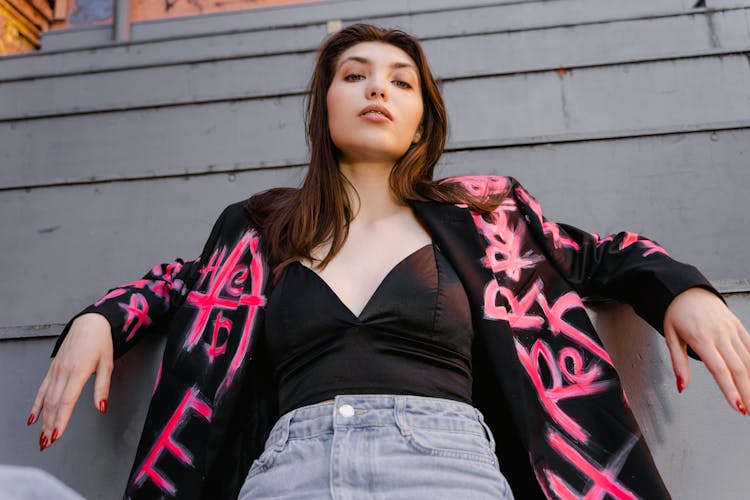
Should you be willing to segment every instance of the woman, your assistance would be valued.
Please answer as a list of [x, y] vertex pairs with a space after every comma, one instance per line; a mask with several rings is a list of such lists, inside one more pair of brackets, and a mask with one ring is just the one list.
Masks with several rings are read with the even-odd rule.
[[331, 36], [321, 47], [310, 87], [306, 124], [312, 160], [301, 190], [274, 189], [228, 207], [219, 218], [198, 260], [158, 265], [142, 279], [114, 289], [70, 322], [55, 346], [54, 359], [32, 406], [29, 425], [42, 418], [40, 450], [61, 437], [86, 378], [95, 371], [94, 405], [105, 413], [112, 362], [145, 334], [164, 327], [168, 331], [167, 345], [126, 493], [127, 498], [176, 497], [245, 498], [496, 498], [577, 497], [587, 493], [618, 498], [669, 497], [625, 402], [615, 370], [585, 313], [579, 296], [597, 295], [624, 300], [666, 336], [680, 392], [688, 385], [687, 345], [703, 359], [732, 407], [743, 413], [750, 400], [750, 337], [697, 269], [671, 260], [657, 244], [628, 232], [604, 238], [544, 219], [538, 203], [512, 178], [465, 177], [433, 182], [431, 174], [445, 143], [446, 119], [442, 100], [417, 40], [403, 33], [357, 24]]

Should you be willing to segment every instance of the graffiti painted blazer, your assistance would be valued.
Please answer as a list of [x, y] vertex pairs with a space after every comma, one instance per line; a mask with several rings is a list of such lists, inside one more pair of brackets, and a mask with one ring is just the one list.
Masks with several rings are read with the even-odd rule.
[[[674, 296], [695, 285], [715, 291], [694, 267], [673, 261], [658, 244], [630, 232], [604, 237], [545, 219], [536, 201], [514, 178], [492, 177], [457, 177], [442, 181], [462, 183], [473, 196], [499, 202], [493, 213], [472, 212], [467, 206], [415, 201], [410, 204], [459, 275], [469, 297], [475, 331], [473, 350], [473, 404], [483, 413], [496, 438], [499, 463], [517, 498], [669, 498], [625, 398], [616, 372], [583, 307], [582, 297], [603, 297], [630, 303], [638, 314], [661, 332], [664, 313]], [[115, 358], [121, 356], [143, 336], [159, 330], [167, 332], [166, 347], [126, 491], [125, 498], [235, 498], [254, 459], [258, 457], [277, 416], [276, 390], [265, 350], [264, 308], [272, 283], [260, 236], [252, 227], [244, 207], [253, 200], [228, 206], [218, 219], [199, 258], [157, 265], [143, 279], [115, 288], [83, 311], [103, 313], [112, 326]], [[55, 345], [54, 356], [70, 325]]]

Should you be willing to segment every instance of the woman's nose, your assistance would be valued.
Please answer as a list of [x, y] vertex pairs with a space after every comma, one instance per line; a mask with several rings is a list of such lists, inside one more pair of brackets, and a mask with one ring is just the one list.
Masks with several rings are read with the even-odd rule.
[[374, 79], [368, 89], [368, 98], [375, 98], [379, 97], [383, 99], [387, 98], [387, 86], [381, 82]]

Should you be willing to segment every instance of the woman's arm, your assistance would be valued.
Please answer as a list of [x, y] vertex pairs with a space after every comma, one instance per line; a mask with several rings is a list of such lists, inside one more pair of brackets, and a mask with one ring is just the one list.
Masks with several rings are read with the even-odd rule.
[[106, 412], [113, 361], [132, 347], [139, 339], [153, 331], [165, 329], [174, 312], [182, 303], [196, 280], [207, 254], [219, 236], [227, 211], [225, 210], [216, 222], [199, 258], [186, 263], [180, 259], [153, 267], [143, 278], [110, 290], [107, 294], [75, 316], [65, 327], [54, 347], [50, 366], [38, 390], [28, 418], [28, 426], [41, 419], [40, 452], [64, 434], [74, 407], [86, 382], [92, 374], [96, 374], [93, 406], [102, 413]]
[[542, 244], [555, 266], [581, 296], [610, 298], [629, 303], [638, 314], [664, 335], [668, 345], [679, 391], [683, 390], [689, 382], [688, 351], [699, 356], [714, 377], [730, 405], [744, 414], [750, 402], [750, 336], [737, 318], [728, 308], [720, 295], [695, 267], [673, 260], [665, 250], [653, 241], [630, 232], [623, 232], [605, 237], [583, 231], [570, 225], [553, 223], [543, 216], [539, 203], [516, 181], [512, 180], [513, 195], [533, 234]]

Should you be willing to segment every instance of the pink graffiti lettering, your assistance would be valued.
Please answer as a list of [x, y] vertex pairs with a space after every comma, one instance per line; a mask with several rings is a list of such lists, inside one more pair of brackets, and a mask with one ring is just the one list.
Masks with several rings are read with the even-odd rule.
[[223, 249], [219, 252], [214, 252], [210, 258], [206, 266], [205, 266], [199, 270], [200, 278], [196, 284], [196, 288], [201, 288], [207, 276], [213, 276], [219, 269], [219, 263], [223, 261], [226, 250], [227, 249]]
[[149, 306], [146, 300], [141, 293], [135, 293], [131, 296], [129, 304], [118, 304], [126, 312], [126, 319], [123, 327], [123, 331], [131, 330], [125, 340], [127, 341], [131, 340], [138, 330], [143, 326], [147, 326], [151, 324], [151, 320], [148, 315]]
[[228, 281], [225, 288], [225, 292], [230, 295], [235, 297], [239, 297], [242, 293], [243, 289], [242, 284], [247, 280], [249, 271], [247, 266], [242, 265], [238, 265], [234, 271], [232, 277]]
[[579, 296], [573, 292], [569, 292], [561, 297], [550, 307], [544, 294], [541, 292], [537, 295], [537, 299], [543, 311], [551, 331], [554, 335], [563, 334], [584, 347], [611, 365], [613, 364], [609, 356], [602, 346], [597, 343], [583, 332], [563, 320], [563, 315], [572, 310], [585, 308]]
[[135, 485], [140, 485], [147, 479], [152, 481], [158, 488], [172, 496], [177, 493], [175, 485], [156, 468], [156, 463], [163, 452], [168, 452], [181, 462], [192, 466], [192, 458], [188, 451], [176, 441], [176, 432], [180, 430], [191, 417], [190, 413], [196, 414], [210, 422], [212, 415], [212, 409], [209, 404], [199, 398], [199, 391], [195, 386], [186, 392], [180, 403], [170, 418], [139, 468], [134, 481]]
[[[524, 227], [519, 225], [511, 234], [507, 234], [508, 237], [505, 244], [500, 244], [500, 242], [495, 242], [487, 248], [487, 259], [493, 272], [500, 272], [504, 271], [511, 280], [516, 282], [520, 280], [522, 270], [533, 267], [537, 263], [543, 260], [542, 255], [536, 255], [530, 250], [521, 255], [521, 247], [524, 240]], [[502, 259], [497, 258], [502, 255]]]
[[[559, 401], [571, 398], [588, 396], [608, 389], [611, 385], [610, 381], [595, 381], [600, 374], [599, 368], [594, 364], [587, 372], [583, 372], [581, 355], [571, 348], [563, 349], [556, 364], [552, 349], [542, 340], [536, 341], [528, 351], [519, 341], [515, 339], [516, 351], [519, 359], [531, 381], [543, 406], [547, 412], [566, 432], [579, 441], [586, 442], [589, 434], [557, 405]], [[551, 387], [546, 387], [543, 380], [543, 375], [547, 371], [551, 377]], [[566, 365], [568, 359], [573, 360], [573, 372], [569, 371]], [[566, 385], [564, 378], [570, 383]], [[544, 360], [544, 366], [540, 363]]]
[[222, 317], [221, 310], [214, 320], [214, 325], [211, 344], [206, 347], [209, 358], [209, 362], [213, 363], [215, 357], [224, 354], [226, 350], [226, 340], [222, 345], [217, 345], [217, 341], [219, 334], [223, 328], [226, 332], [227, 337], [232, 329], [232, 321]]
[[[240, 240], [221, 265], [221, 258], [225, 255], [225, 250], [216, 253], [212, 256], [206, 269], [201, 270], [202, 276], [200, 281], [203, 282], [206, 276], [211, 273], [206, 292], [192, 291], [187, 298], [187, 302], [198, 309], [198, 313], [188, 334], [185, 344], [186, 350], [191, 350], [201, 337], [212, 313], [218, 309], [235, 309], [240, 306], [247, 306], [252, 309], [265, 303], [265, 298], [258, 293], [234, 295], [228, 298], [220, 296], [222, 292], [228, 285], [233, 292], [237, 290], [238, 283], [231, 284], [232, 278], [237, 276], [237, 265], [239, 261], [247, 251], [257, 248], [258, 240], [253, 231], [248, 231]], [[253, 262], [257, 260], [254, 255]]]
[[[536, 300], [536, 296], [542, 291], [539, 282], [535, 283], [519, 301], [509, 288], [499, 286], [496, 280], [492, 279], [485, 288], [484, 301], [485, 317], [492, 319], [503, 320], [508, 321], [512, 328], [535, 330], [540, 329], [544, 323], [544, 319], [538, 316], [527, 313]], [[498, 293], [506, 299], [511, 309], [510, 313], [502, 306], [497, 306], [497, 295]]]
[[[259, 245], [259, 241], [254, 232], [250, 242], [250, 250], [252, 255], [252, 259], [250, 265], [250, 271], [253, 277], [251, 284], [251, 291], [249, 296], [241, 296], [239, 300], [242, 303], [248, 305], [248, 311], [246, 320], [243, 326], [243, 330], [237, 350], [231, 362], [225, 378], [217, 391], [217, 398], [225, 392], [233, 382], [235, 375], [241, 366], [250, 344], [250, 336], [255, 320], [257, 308], [265, 304], [265, 298], [262, 294], [263, 287], [265, 282], [265, 272], [261, 262], [261, 257], [258, 249]], [[249, 298], [243, 303], [243, 297]]]
[[573, 491], [571, 487], [561, 478], [550, 471], [545, 471], [550, 482], [551, 489], [559, 498], [568, 499], [602, 500], [607, 494], [618, 500], [638, 500], [638, 496], [616, 479], [637, 438], [633, 435], [625, 445], [615, 456], [609, 466], [605, 468], [588, 459], [578, 450], [573, 447], [564, 437], [553, 430], [548, 430], [547, 438], [553, 448], [590, 479], [592, 483], [589, 490], [584, 496]]

